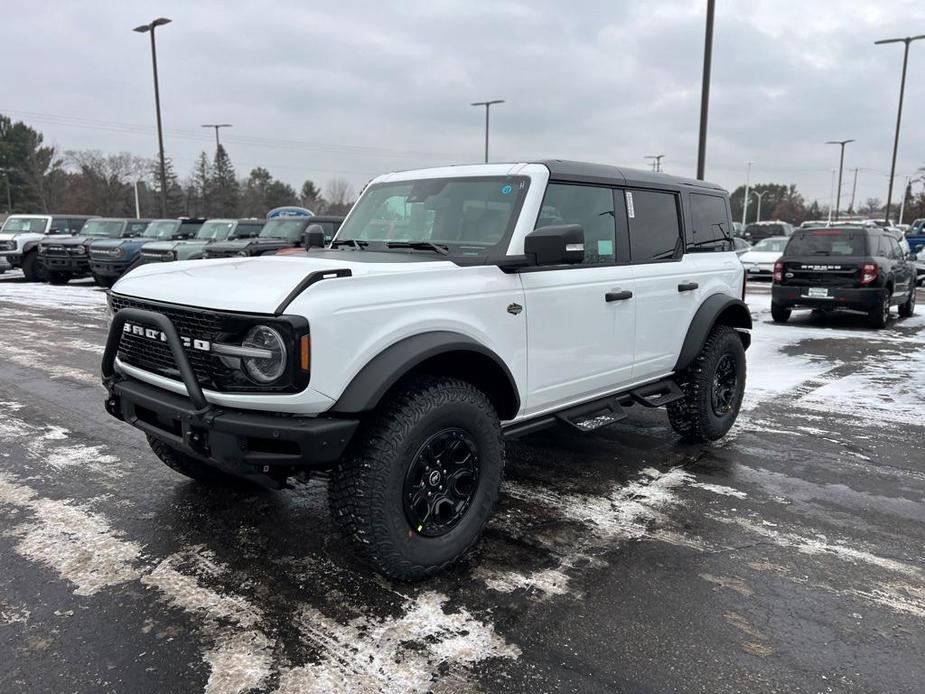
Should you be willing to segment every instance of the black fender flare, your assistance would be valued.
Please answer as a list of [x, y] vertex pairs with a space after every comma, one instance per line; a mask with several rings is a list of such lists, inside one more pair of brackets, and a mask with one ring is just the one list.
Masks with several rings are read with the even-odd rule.
[[[717, 323], [745, 330], [752, 329], [752, 320], [749, 308], [742, 300], [725, 294], [714, 294], [705, 300], [694, 315], [689, 327], [674, 369], [676, 373], [682, 371], [689, 366], [700, 352], [710, 332]], [[743, 345], [747, 350], [751, 339], [749, 333], [741, 333]]]
[[444, 354], [464, 352], [477, 358], [488, 359], [497, 367], [497, 372], [504, 375], [507, 383], [492, 381], [493, 387], [509, 388], [506, 392], [510, 402], [499, 413], [503, 419], [513, 418], [520, 409], [520, 400], [516, 382], [506, 364], [495, 352], [473, 339], [462, 334], [449, 331], [433, 331], [415, 335], [398, 341], [385, 349], [367, 363], [354, 377], [340, 396], [330, 411], [345, 414], [352, 414], [369, 411], [375, 408], [388, 390], [413, 369], [427, 360]]
[[24, 243], [21, 255], [24, 256], [28, 253], [33, 251], [37, 252], [37, 248], [40, 242], [39, 240], [31, 240]]

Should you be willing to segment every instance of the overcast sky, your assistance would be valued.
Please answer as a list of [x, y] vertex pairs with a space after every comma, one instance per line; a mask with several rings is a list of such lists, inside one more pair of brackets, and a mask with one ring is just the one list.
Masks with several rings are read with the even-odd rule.
[[[545, 157], [580, 159], [645, 168], [644, 154], [665, 154], [664, 170], [691, 177], [695, 173], [706, 0], [445, 0], [391, 2], [271, 0], [256, 2], [42, 2], [10, 4], [0, 25], [0, 56], [3, 66], [0, 112], [29, 122], [61, 149], [125, 150], [148, 157], [156, 153], [149, 39], [130, 30], [160, 14], [174, 21], [157, 32], [165, 147], [181, 177], [186, 177], [199, 150], [213, 151], [213, 133], [198, 126], [214, 121], [235, 124], [221, 135], [240, 177], [259, 164], [297, 188], [306, 177], [320, 183], [341, 175], [358, 187], [372, 176], [390, 170], [482, 160], [483, 111], [467, 105], [472, 101], [500, 98], [508, 101], [492, 110], [492, 159], [509, 161]], [[873, 46], [876, 39], [925, 33], [925, 4], [920, 0], [718, 0], [706, 177], [731, 189], [744, 182], [746, 160], [754, 160], [752, 182], [796, 183], [807, 198], [827, 202], [838, 148], [822, 144], [825, 140], [856, 138], [847, 150], [844, 206], [850, 199], [850, 168], [861, 167], [857, 198], [885, 197], [902, 62], [902, 45]], [[925, 43], [912, 44], [897, 173], [910, 173], [925, 163]]]

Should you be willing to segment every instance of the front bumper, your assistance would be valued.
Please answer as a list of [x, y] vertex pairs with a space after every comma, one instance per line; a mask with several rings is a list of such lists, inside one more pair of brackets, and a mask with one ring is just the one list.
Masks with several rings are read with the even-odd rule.
[[793, 287], [789, 286], [773, 285], [772, 290], [772, 302], [784, 308], [802, 307], [817, 309], [846, 309], [862, 311], [868, 311], [879, 306], [883, 298], [884, 289], [879, 287], [865, 288], [848, 288], [826, 287], [828, 297], [814, 297], [808, 296], [810, 287], [801, 286]]
[[22, 263], [22, 254], [18, 251], [0, 251], [0, 258], [3, 258], [11, 267], [16, 268], [21, 267]]
[[130, 262], [124, 260], [116, 261], [103, 261], [90, 258], [90, 267], [92, 272], [97, 275], [107, 277], [119, 277], [126, 272]]
[[88, 273], [90, 266], [88, 256], [57, 256], [48, 254], [40, 256], [41, 262], [48, 271], [53, 272], [60, 272], [75, 275]]
[[773, 274], [773, 264], [761, 263], [743, 263], [742, 264], [748, 278], [770, 278]]
[[[287, 416], [218, 407], [208, 403], [189, 363], [175, 328], [166, 316], [146, 310], [127, 308], [117, 312], [112, 320], [102, 363], [103, 383], [109, 392], [105, 404], [107, 412], [177, 449], [225, 472], [275, 486], [293, 467], [330, 467], [341, 457], [359, 425], [359, 419], [318, 416]], [[189, 396], [179, 395], [125, 376], [115, 371], [115, 360], [125, 321], [138, 321], [155, 325], [164, 333]]]

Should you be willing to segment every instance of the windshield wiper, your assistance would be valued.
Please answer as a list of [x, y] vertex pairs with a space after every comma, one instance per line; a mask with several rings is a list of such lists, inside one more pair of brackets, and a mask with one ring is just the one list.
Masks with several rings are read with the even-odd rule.
[[366, 241], [354, 239], [336, 239], [332, 241], [329, 247], [332, 248], [336, 248], [342, 245], [351, 245], [357, 249], [363, 249], [370, 244]]
[[449, 251], [447, 246], [441, 245], [428, 241], [391, 241], [386, 244], [388, 248], [405, 248], [417, 250], [431, 250], [442, 255], [449, 255]]

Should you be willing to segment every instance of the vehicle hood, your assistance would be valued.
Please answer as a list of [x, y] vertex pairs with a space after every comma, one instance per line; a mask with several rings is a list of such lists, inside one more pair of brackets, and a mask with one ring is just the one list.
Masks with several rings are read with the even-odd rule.
[[[190, 261], [143, 265], [123, 277], [112, 289], [116, 294], [182, 305], [238, 312], [272, 314], [297, 286], [313, 272], [349, 269], [354, 277], [376, 274], [425, 272], [455, 267], [451, 261], [426, 257], [411, 258], [390, 254], [362, 253], [365, 261], [352, 260], [356, 252], [330, 252], [323, 257], [262, 256]], [[382, 258], [383, 262], [368, 262], [374, 255]]]
[[108, 249], [118, 247], [123, 245], [130, 239], [110, 239], [99, 239], [91, 243], [92, 247], [98, 249]]
[[41, 237], [43, 235], [36, 232], [2, 232], [0, 235], [0, 241], [12, 240], [20, 236], [26, 235], [31, 236], [37, 237]]
[[209, 242], [205, 240], [176, 240], [172, 241], [152, 241], [145, 243], [144, 247], [149, 249], [158, 250], [173, 250], [181, 246], [189, 247], [190, 246], [203, 246], [208, 244]]
[[741, 262], [745, 264], [750, 263], [772, 263], [779, 259], [782, 255], [782, 252], [772, 251], [760, 251], [748, 250], [740, 256]]
[[[96, 239], [96, 237], [82, 236], [52, 236], [43, 238], [41, 242], [42, 245], [66, 246], [74, 246], [88, 244]], [[104, 239], [108, 241], [113, 239]]]

